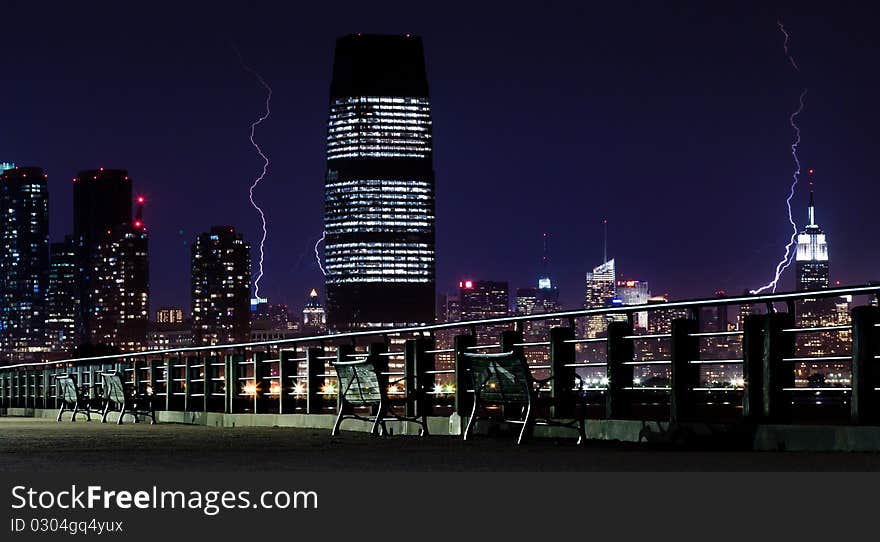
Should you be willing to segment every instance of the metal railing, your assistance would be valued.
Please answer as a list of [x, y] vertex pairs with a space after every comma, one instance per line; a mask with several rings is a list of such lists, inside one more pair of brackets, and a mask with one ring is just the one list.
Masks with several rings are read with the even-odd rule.
[[[118, 370], [130, 386], [154, 395], [160, 409], [189, 412], [321, 414], [335, 410], [336, 384], [331, 361], [380, 356], [388, 368], [386, 374], [404, 378], [388, 393], [406, 403], [407, 414], [469, 412], [469, 400], [467, 374], [457, 358], [467, 351], [517, 350], [526, 356], [533, 371], [550, 377], [550, 385], [542, 389], [555, 401], [554, 414], [566, 414], [564, 394], [575, 392], [589, 399], [590, 416], [613, 418], [653, 418], [677, 421], [707, 419], [720, 415], [706, 405], [730, 407], [722, 415], [732, 419], [790, 421], [802, 390], [845, 396], [850, 421], [864, 423], [877, 412], [880, 370], [874, 370], [880, 351], [877, 338], [880, 308], [865, 305], [854, 308], [851, 324], [795, 326], [797, 302], [841, 296], [879, 296], [880, 284], [813, 291], [677, 301], [659, 304], [621, 306], [453, 322], [404, 328], [356, 331], [288, 339], [187, 347], [0, 366], [0, 408], [56, 408], [55, 375], [74, 374], [80, 384], [92, 386], [96, 394], [101, 371]], [[848, 351], [812, 356], [796, 352], [799, 335], [848, 333]], [[803, 366], [818, 363], [846, 365], [850, 386], [803, 385]], [[746, 305], [760, 311], [745, 318], [742, 329], [707, 329], [701, 313], [708, 308], [726, 314], [730, 307]], [[676, 314], [665, 329], [635, 330], [635, 316], [642, 312]], [[599, 316], [608, 321], [607, 329], [598, 336], [585, 336], [580, 322]], [[476, 344], [477, 329], [501, 331], [498, 343]]]

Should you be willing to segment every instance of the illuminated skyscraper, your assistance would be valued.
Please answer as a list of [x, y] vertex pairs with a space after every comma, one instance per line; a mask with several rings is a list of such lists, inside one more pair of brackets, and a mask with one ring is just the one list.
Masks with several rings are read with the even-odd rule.
[[[816, 223], [814, 196], [814, 171], [809, 169], [810, 195], [808, 213], [808, 223], [798, 235], [795, 262], [797, 289], [803, 291], [827, 289], [830, 285], [829, 268], [829, 251], [825, 232]], [[848, 302], [840, 298], [807, 298], [795, 303], [797, 327], [811, 327], [848, 324]], [[845, 354], [847, 350], [848, 332], [835, 332], [824, 331], [797, 334], [797, 356], [816, 356]], [[795, 365], [796, 379], [801, 383], [833, 383], [825, 381], [831, 374], [837, 382], [848, 383], [848, 368], [842, 363], [811, 363]], [[845, 370], [847, 376], [839, 376]]]
[[317, 290], [313, 288], [309, 293], [309, 297], [303, 310], [303, 328], [311, 333], [324, 333], [327, 329], [327, 322], [325, 309], [321, 303]]
[[79, 274], [80, 317], [78, 321], [81, 325], [79, 335], [85, 340], [92, 340], [91, 328], [95, 307], [91, 297], [95, 289], [93, 272], [96, 267], [96, 254], [97, 242], [104, 239], [108, 232], [132, 225], [132, 182], [126, 170], [100, 168], [96, 170], [81, 170], [74, 179], [73, 192], [74, 240], [77, 244], [77, 254]]
[[213, 226], [209, 232], [199, 235], [192, 247], [191, 287], [193, 336], [195, 344], [217, 344], [247, 341], [250, 334], [250, 280], [251, 272], [250, 245], [230, 226]]
[[79, 306], [79, 278], [76, 243], [71, 236], [66, 236], [64, 242], [50, 243], [50, 267], [48, 280], [46, 334], [46, 346], [50, 352], [69, 353], [79, 344], [78, 330]]
[[[504, 317], [509, 315], [509, 291], [507, 282], [476, 280], [464, 280], [459, 282], [459, 293], [461, 316], [462, 321]], [[477, 327], [477, 338], [478, 344], [494, 344], [498, 342], [501, 331], [510, 327], [503, 325], [486, 325]]]
[[146, 348], [149, 319], [148, 239], [145, 225], [140, 217], [133, 223], [115, 227], [96, 239], [93, 255], [91, 309], [91, 321], [89, 325], [92, 343], [110, 345], [124, 352], [138, 351]]
[[[607, 307], [614, 298], [616, 293], [615, 260], [611, 259], [596, 267], [591, 272], [586, 274], [586, 291], [584, 309]], [[604, 315], [588, 316], [584, 321], [583, 334], [588, 338], [594, 338], [605, 332], [609, 318]]]
[[0, 177], [0, 255], [0, 349], [5, 360], [25, 360], [33, 358], [36, 352], [45, 352], [46, 291], [49, 266], [48, 217], [48, 195], [46, 177], [42, 169], [34, 167], [17, 167], [1, 172]]
[[435, 297], [435, 250], [434, 177], [432, 162], [432, 120], [422, 41], [414, 36], [358, 35], [343, 36], [337, 40], [330, 94], [330, 110], [328, 126], [324, 224], [328, 323], [331, 329], [393, 326], [433, 322]]
[[797, 291], [825, 289], [829, 286], [829, 256], [827, 242], [824, 231], [816, 224], [815, 219], [813, 169], [808, 171], [810, 176], [810, 198], [808, 212], [809, 223], [797, 236], [796, 261]]

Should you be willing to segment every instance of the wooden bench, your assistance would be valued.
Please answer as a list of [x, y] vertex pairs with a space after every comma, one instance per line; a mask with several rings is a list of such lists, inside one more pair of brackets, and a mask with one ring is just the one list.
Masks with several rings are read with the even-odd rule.
[[75, 423], [77, 414], [86, 414], [87, 420], [91, 421], [91, 413], [101, 414], [100, 398], [92, 398], [90, 389], [88, 385], [78, 386], [75, 375], [56, 375], [57, 395], [61, 405], [57, 416], [56, 421], [61, 422], [63, 413], [67, 411], [72, 411], [71, 421]]
[[101, 422], [105, 424], [110, 411], [119, 412], [117, 424], [122, 424], [123, 417], [127, 414], [133, 416], [136, 424], [140, 422], [140, 416], [150, 417], [151, 425], [156, 423], [155, 412], [152, 395], [138, 392], [124, 385], [118, 372], [102, 373], [104, 407]]
[[[420, 437], [428, 434], [427, 420], [425, 415], [409, 417], [398, 414], [394, 408], [393, 402], [388, 395], [389, 386], [404, 381], [405, 377], [389, 382], [388, 376], [383, 374], [386, 369], [384, 364], [379, 361], [378, 356], [368, 356], [364, 359], [344, 362], [337, 361], [332, 363], [336, 371], [338, 382], [337, 417], [330, 435], [337, 435], [343, 420], [349, 418], [372, 422], [370, 434], [387, 435], [386, 421], [400, 421], [416, 423], [420, 426]], [[372, 409], [373, 414], [362, 416], [356, 413], [356, 407], [367, 407]], [[408, 392], [417, 394], [419, 390], [407, 390]]]
[[[539, 406], [544, 406], [538, 391], [542, 385], [549, 383], [551, 379], [535, 379], [524, 357], [511, 352], [490, 354], [462, 353], [460, 361], [466, 364], [465, 369], [471, 376], [473, 388], [473, 402], [472, 411], [463, 434], [463, 440], [469, 440], [477, 418], [492, 419], [486, 407], [498, 407], [504, 422], [522, 425], [516, 444], [521, 444], [531, 433], [535, 425], [568, 427], [578, 432], [578, 444], [585, 443], [584, 410], [583, 400], [579, 393], [580, 403], [574, 421], [560, 421], [547, 418], [537, 419], [536, 411]], [[582, 386], [582, 381], [578, 378], [578, 389]], [[512, 410], [517, 413], [516, 417], [510, 416]]]

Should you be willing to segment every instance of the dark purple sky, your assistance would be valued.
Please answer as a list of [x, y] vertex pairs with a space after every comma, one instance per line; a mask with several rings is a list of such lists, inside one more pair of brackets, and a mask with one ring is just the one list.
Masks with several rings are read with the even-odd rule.
[[[792, 171], [790, 115], [802, 86], [810, 87], [802, 123], [801, 161], [817, 171], [817, 220], [829, 234], [833, 278], [852, 284], [880, 277], [877, 226], [880, 80], [876, 18], [867, 6], [800, 10], [683, 4], [597, 8], [582, 2], [540, 4], [427, 3], [209, 2], [58, 2], [55, 7], [14, 0], [3, 9], [0, 36], [0, 159], [44, 167], [50, 178], [52, 240], [71, 231], [71, 178], [77, 170], [101, 166], [126, 168], [149, 203], [145, 216], [150, 229], [152, 305], [189, 304], [189, 247], [187, 243], [214, 224], [233, 224], [255, 243], [260, 221], [247, 200], [247, 189], [262, 164], [247, 140], [250, 122], [260, 114], [264, 97], [257, 82], [241, 69], [228, 43], [230, 39], [274, 88], [272, 115], [256, 135], [271, 158], [270, 174], [256, 194], [271, 219], [263, 290], [273, 300], [297, 304], [322, 280], [310, 248], [321, 232], [325, 123], [334, 38], [350, 32], [415, 33], [424, 37], [434, 110], [438, 213], [438, 291], [452, 290], [460, 277], [509, 280], [512, 288], [533, 284], [540, 269], [542, 232], [551, 231], [553, 268], [567, 306], [580, 304], [584, 273], [602, 259], [602, 217], [610, 219], [609, 250], [626, 276], [649, 281], [654, 292], [680, 297], [706, 296], [720, 287], [736, 293], [768, 281], [789, 233], [784, 204]], [[777, 16], [787, 24], [801, 75], [794, 72], [784, 58]], [[797, 222], [805, 221], [806, 190], [795, 195]], [[794, 285], [789, 272], [782, 284], [786, 290]]]

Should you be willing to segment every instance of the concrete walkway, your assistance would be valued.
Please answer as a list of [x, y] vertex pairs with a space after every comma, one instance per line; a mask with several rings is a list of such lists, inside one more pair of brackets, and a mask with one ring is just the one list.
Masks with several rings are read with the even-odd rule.
[[332, 438], [327, 430], [271, 427], [213, 427], [177, 424], [104, 424], [82, 421], [57, 423], [48, 419], [1, 417], [0, 422], [0, 472], [27, 472], [32, 470], [79, 471], [175, 471], [196, 469], [202, 471], [366, 471], [373, 470], [398, 471], [597, 471], [670, 471], [805, 470], [811, 471], [880, 470], [880, 453], [763, 452], [728, 450], [696, 450], [634, 443], [592, 442], [580, 448], [572, 440], [534, 440], [519, 448], [514, 446], [512, 438], [478, 436], [472, 443], [446, 436], [421, 438], [410, 436], [372, 437], [360, 432], [346, 432]]

